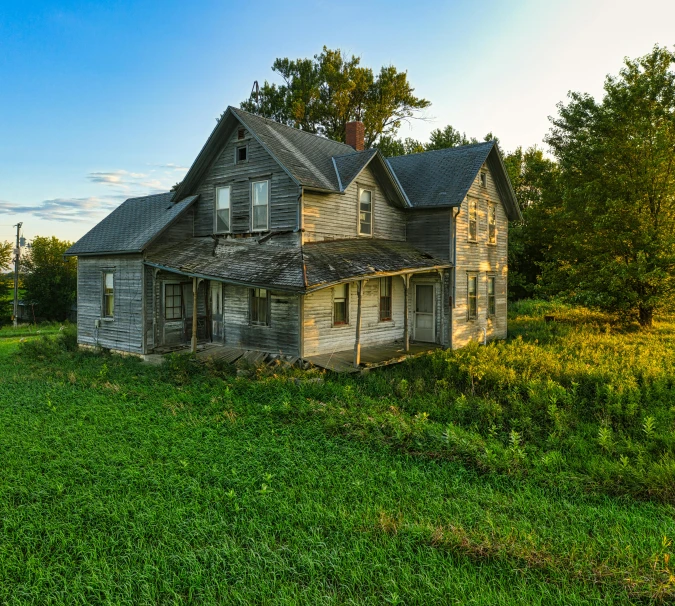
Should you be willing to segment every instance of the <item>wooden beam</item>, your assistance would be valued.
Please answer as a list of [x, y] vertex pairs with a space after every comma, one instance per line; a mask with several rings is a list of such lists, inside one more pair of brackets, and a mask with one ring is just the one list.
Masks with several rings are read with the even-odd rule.
[[357, 283], [357, 311], [356, 328], [354, 352], [354, 367], [358, 368], [360, 365], [361, 343], [360, 344], [361, 332], [362, 304], [362, 295], [364, 286], [368, 280], [359, 280]]
[[191, 349], [192, 353], [196, 353], [197, 349], [197, 333], [198, 311], [198, 285], [197, 278], [193, 276], [193, 299], [192, 330]]
[[402, 274], [404, 290], [404, 342], [405, 352], [409, 352], [410, 348], [409, 323], [409, 286], [410, 274]]

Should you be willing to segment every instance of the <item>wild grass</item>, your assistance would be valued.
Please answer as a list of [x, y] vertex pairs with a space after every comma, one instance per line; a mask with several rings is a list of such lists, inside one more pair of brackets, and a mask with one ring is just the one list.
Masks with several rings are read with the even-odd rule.
[[[610, 486], [603, 463], [625, 455], [636, 470], [658, 464], [669, 443], [673, 325], [662, 323], [647, 335], [580, 310], [556, 309], [556, 323], [543, 322], [544, 308], [533, 305], [517, 308], [510, 341], [458, 352], [442, 352], [390, 369], [355, 378], [260, 367], [249, 377], [238, 377], [225, 365], [206, 367], [179, 356], [160, 368], [115, 355], [67, 351], [67, 346], [51, 346], [46, 357], [18, 336], [0, 340], [0, 602], [48, 604], [266, 603], [311, 604], [517, 604], [664, 603], [675, 598], [671, 540], [675, 532], [670, 494], [660, 481]], [[599, 428], [611, 428], [611, 449], [601, 443]], [[631, 398], [606, 395], [617, 390]]]

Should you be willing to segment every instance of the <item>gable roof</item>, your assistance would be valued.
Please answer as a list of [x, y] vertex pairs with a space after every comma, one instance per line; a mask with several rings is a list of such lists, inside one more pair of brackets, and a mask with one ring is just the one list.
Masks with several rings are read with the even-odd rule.
[[356, 177], [369, 163], [377, 152], [377, 149], [371, 149], [359, 152], [354, 152], [344, 155], [333, 157], [334, 166], [339, 179], [340, 190], [344, 191]]
[[190, 196], [175, 204], [171, 202], [172, 192], [128, 199], [119, 206], [66, 251], [65, 256], [99, 255], [109, 253], [139, 253], [175, 219], [194, 203], [198, 196]]
[[495, 141], [481, 143], [389, 158], [387, 161], [407, 195], [413, 208], [456, 207], [461, 205], [483, 164], [487, 162], [510, 221], [522, 217], [502, 159]]

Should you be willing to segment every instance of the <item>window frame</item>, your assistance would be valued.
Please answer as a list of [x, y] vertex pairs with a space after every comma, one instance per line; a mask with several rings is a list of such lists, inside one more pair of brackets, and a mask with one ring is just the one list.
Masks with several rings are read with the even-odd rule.
[[[271, 293], [269, 289], [263, 288], [249, 288], [249, 326], [270, 327], [271, 323]], [[263, 298], [256, 294], [256, 291], [265, 291], [266, 307], [265, 311], [266, 315], [265, 322], [261, 322], [260, 320], [254, 320], [254, 300]]]
[[[486, 291], [487, 295], [487, 309], [486, 314], [488, 318], [496, 316], [496, 275], [492, 274], [488, 274], [487, 277]], [[490, 293], [490, 286], [492, 286], [492, 293]]]
[[[391, 276], [387, 276], [379, 279], [379, 322], [388, 322], [393, 320], [393, 280]], [[383, 316], [383, 299], [388, 299], [388, 315]], [[383, 294], [383, 285], [388, 285], [388, 294]]]
[[[350, 318], [349, 308], [350, 296], [350, 282], [334, 285], [331, 289], [331, 325], [334, 327], [349, 326]], [[345, 309], [344, 310], [344, 321], [340, 322], [336, 322], [335, 304], [340, 301], [343, 301]], [[336, 288], [343, 287], [344, 289], [344, 297], [336, 297]]]
[[[469, 197], [468, 200], [467, 225], [467, 238], [469, 242], [478, 242], [478, 198]], [[474, 227], [474, 233], [472, 238], [472, 222]], [[472, 219], [472, 214], [474, 215]]]
[[[114, 321], [115, 303], [115, 273], [114, 269], [102, 269], [102, 279], [101, 318], [108, 321]], [[107, 292], [106, 279], [108, 275], [112, 276], [112, 289], [110, 289], [110, 293]], [[107, 302], [108, 298], [112, 298], [112, 311], [109, 316], [107, 312], [108, 307]]]
[[487, 218], [488, 228], [488, 238], [487, 243], [491, 245], [497, 245], [497, 229], [496, 206], [494, 202], [488, 202], [488, 214]]
[[[240, 144], [236, 145], [235, 144], [234, 164], [244, 164], [249, 161], [248, 150], [248, 144], [241, 145]], [[245, 150], [245, 159], [241, 160], [239, 158], [239, 152], [241, 149]]]
[[[475, 321], [478, 317], [478, 304], [479, 300], [478, 281], [478, 273], [468, 272], [467, 275], [467, 321]], [[474, 282], [475, 286], [473, 294], [472, 295], [471, 288], [472, 281]], [[472, 297], [474, 300], [474, 308], [472, 311]]]
[[[165, 322], [182, 322], [184, 319], [184, 310], [183, 283], [176, 281], [163, 282], [163, 318]], [[167, 315], [167, 287], [177, 287], [178, 291], [178, 295], [174, 293], [170, 295], [175, 303], [175, 298], [178, 297], [179, 305], [172, 305], [170, 309], [174, 310], [178, 309], [180, 314], [177, 318], [174, 314], [170, 319]]]
[[[232, 233], [232, 185], [215, 185], [214, 202], [214, 234], [223, 234]], [[225, 231], [218, 231], [218, 192], [222, 189], [229, 189], [228, 224], [228, 229]]]
[[[259, 179], [251, 180], [250, 185], [250, 222], [251, 232], [262, 232], [269, 231], [270, 227], [271, 188], [271, 180], [267, 178], [265, 179]], [[267, 188], [266, 219], [266, 223], [264, 228], [255, 227], [254, 224], [255, 219], [254, 215], [255, 201], [255, 185], [259, 183], [267, 183]], [[256, 206], [262, 206], [261, 204]]]
[[[357, 190], [358, 191], [357, 208], [357, 233], [359, 237], [373, 237], [374, 225], [374, 190], [364, 187], [359, 186]], [[370, 192], [370, 222], [369, 220], [370, 229], [370, 233], [362, 233], [361, 228], [362, 223], [361, 218], [361, 197], [364, 192]]]

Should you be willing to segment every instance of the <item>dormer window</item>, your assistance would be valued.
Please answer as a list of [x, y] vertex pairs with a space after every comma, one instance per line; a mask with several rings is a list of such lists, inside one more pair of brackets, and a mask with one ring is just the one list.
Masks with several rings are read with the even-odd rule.
[[487, 186], [487, 173], [483, 172], [481, 172], [480, 175], [480, 183], [482, 187], [486, 188]]
[[247, 161], [247, 146], [236, 147], [236, 163], [242, 163]]
[[372, 235], [372, 191], [368, 190], [362, 189], [359, 194], [359, 235], [364, 235], [368, 236]]

